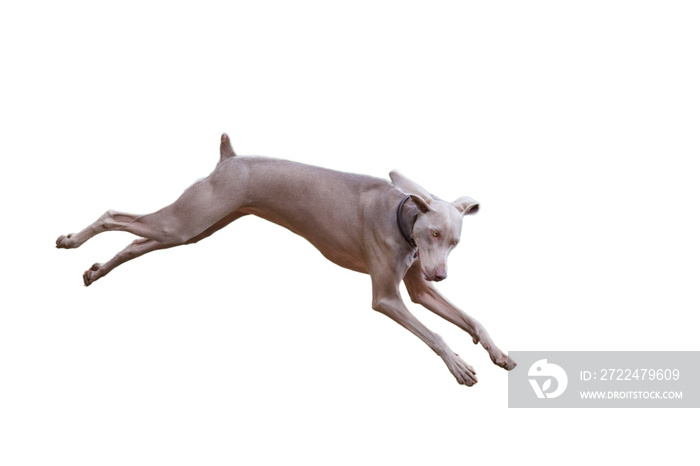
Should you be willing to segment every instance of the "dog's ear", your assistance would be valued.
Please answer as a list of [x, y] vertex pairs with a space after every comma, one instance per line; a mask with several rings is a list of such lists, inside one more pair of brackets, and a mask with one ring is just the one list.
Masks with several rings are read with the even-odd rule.
[[467, 215], [476, 214], [479, 209], [479, 203], [473, 199], [467, 196], [463, 196], [453, 202], [452, 201], [452, 205], [458, 209], [463, 215]]
[[416, 183], [403, 175], [396, 170], [392, 170], [389, 175], [393, 184], [401, 191], [406, 194], [411, 196], [420, 211], [424, 213], [430, 210], [432, 210], [430, 206], [433, 200], [433, 198], [426, 190]]

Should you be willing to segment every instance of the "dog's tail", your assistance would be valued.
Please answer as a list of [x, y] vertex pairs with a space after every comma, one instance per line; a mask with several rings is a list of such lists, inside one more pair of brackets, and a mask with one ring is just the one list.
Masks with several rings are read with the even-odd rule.
[[230, 140], [227, 134], [223, 133], [221, 137], [220, 152], [220, 159], [219, 163], [220, 163], [229, 158], [236, 156], [236, 155], [231, 145]]

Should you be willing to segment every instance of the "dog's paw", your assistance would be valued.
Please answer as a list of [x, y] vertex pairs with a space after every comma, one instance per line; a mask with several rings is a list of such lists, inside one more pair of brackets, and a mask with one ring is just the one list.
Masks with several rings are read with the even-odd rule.
[[462, 360], [456, 353], [453, 358], [445, 361], [449, 369], [459, 384], [471, 386], [478, 382], [474, 368]]
[[72, 235], [73, 234], [69, 234], [67, 235], [62, 235], [57, 238], [56, 243], [56, 248], [66, 248], [66, 249], [75, 247], [70, 239]]
[[91, 266], [91, 268], [85, 271], [83, 275], [83, 280], [86, 287], [93, 283], [95, 281], [100, 278], [98, 272], [102, 264], [96, 263]]
[[517, 365], [510, 357], [502, 353], [499, 356], [490, 355], [492, 361], [497, 365], [509, 371], [515, 368]]

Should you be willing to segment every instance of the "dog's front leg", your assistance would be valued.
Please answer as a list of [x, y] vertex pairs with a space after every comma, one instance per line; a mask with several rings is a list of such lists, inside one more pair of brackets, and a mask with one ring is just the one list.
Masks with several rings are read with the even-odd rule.
[[471, 336], [474, 344], [480, 343], [488, 353], [492, 361], [497, 365], [507, 370], [512, 370], [517, 364], [496, 346], [482, 324], [459, 309], [448, 300], [429, 282], [423, 277], [418, 261], [408, 271], [403, 279], [412, 302], [420, 304], [441, 317], [456, 325]]
[[435, 333], [430, 330], [408, 311], [400, 296], [398, 286], [398, 280], [392, 277], [372, 275], [373, 289], [373, 309], [386, 315], [414, 334], [430, 347], [437, 355], [441, 357], [453, 375], [460, 384], [471, 386], [477, 382], [476, 373], [474, 369], [463, 361], [456, 353], [449, 348], [440, 335]]

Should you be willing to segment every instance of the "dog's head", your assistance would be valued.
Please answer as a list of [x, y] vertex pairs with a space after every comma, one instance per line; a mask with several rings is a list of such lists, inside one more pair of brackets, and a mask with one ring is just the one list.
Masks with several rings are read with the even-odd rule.
[[480, 205], [473, 199], [469, 197], [462, 197], [451, 203], [442, 200], [433, 196], [418, 184], [394, 170], [389, 174], [393, 183], [398, 189], [411, 197], [417, 208], [417, 217], [411, 233], [417, 245], [422, 272], [425, 278], [430, 281], [441, 281], [447, 277], [447, 257], [452, 250], [459, 242], [462, 226], [463, 216], [477, 213]]

